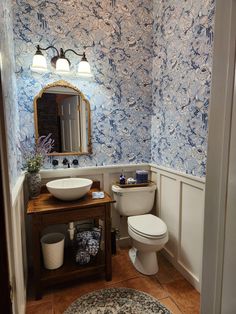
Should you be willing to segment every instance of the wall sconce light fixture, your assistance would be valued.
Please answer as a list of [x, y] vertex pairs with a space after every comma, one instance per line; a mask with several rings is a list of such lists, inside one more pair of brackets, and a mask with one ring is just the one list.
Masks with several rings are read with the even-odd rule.
[[45, 57], [42, 52], [43, 51], [47, 51], [45, 50], [51, 49], [55, 50], [57, 54], [51, 60], [51, 65], [55, 68], [57, 73], [62, 74], [69, 74], [70, 72], [70, 60], [66, 57], [66, 53], [71, 52], [81, 57], [82, 57], [80, 63], [79, 63], [77, 72], [79, 76], [87, 77], [91, 77], [92, 76], [90, 67], [84, 51], [82, 55], [78, 53], [72, 49], [67, 49], [64, 51], [61, 47], [60, 49], [60, 53], [57, 48], [53, 46], [48, 46], [47, 48], [43, 48], [38, 45], [37, 44], [36, 49], [37, 49], [32, 62], [31, 70], [35, 72], [46, 72], [47, 70], [47, 62]]

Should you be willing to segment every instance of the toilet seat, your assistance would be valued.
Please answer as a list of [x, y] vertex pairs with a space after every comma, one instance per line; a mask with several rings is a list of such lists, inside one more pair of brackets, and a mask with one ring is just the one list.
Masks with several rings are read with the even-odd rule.
[[166, 233], [159, 236], [152, 236], [141, 233], [136, 230], [135, 230], [131, 227], [129, 225], [129, 229], [133, 231], [134, 234], [135, 232], [135, 234], [147, 239], [154, 240], [156, 240], [160, 239], [165, 238], [166, 234]]
[[131, 230], [136, 234], [145, 238], [152, 239], [160, 239], [165, 237], [167, 233], [167, 227], [165, 223], [159, 218], [158, 217], [151, 214], [144, 214], [146, 215], [141, 215], [128, 217], [128, 225]]

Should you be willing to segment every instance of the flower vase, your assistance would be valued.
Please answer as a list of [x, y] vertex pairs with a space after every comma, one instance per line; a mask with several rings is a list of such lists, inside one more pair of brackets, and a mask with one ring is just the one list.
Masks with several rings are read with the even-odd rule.
[[39, 172], [30, 172], [32, 173], [27, 173], [28, 186], [30, 198], [32, 199], [38, 197], [40, 195], [41, 189], [41, 176]]

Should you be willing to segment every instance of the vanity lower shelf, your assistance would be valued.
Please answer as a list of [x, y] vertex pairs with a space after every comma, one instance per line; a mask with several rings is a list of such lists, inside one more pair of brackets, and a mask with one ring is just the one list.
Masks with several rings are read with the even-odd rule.
[[48, 270], [44, 268], [41, 263], [41, 272], [40, 281], [43, 287], [51, 286], [52, 284], [56, 284], [65, 282], [70, 281], [76, 281], [78, 278], [90, 276], [104, 272], [106, 267], [105, 260], [105, 253], [100, 250], [96, 257], [89, 263], [85, 265], [79, 265], [75, 263], [73, 255], [70, 251], [65, 252], [63, 265], [59, 268], [55, 270]]

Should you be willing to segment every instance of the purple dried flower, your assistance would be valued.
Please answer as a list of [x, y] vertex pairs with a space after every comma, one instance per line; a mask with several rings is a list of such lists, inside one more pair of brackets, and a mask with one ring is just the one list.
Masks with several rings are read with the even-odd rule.
[[39, 137], [37, 142], [31, 141], [33, 140], [27, 137], [24, 139], [26, 140], [20, 141], [19, 149], [21, 152], [24, 161], [23, 162], [23, 169], [27, 169], [28, 172], [38, 172], [42, 166], [44, 161], [47, 156], [48, 153], [50, 153], [54, 145], [54, 141], [51, 137], [51, 133], [46, 136], [41, 136]]

